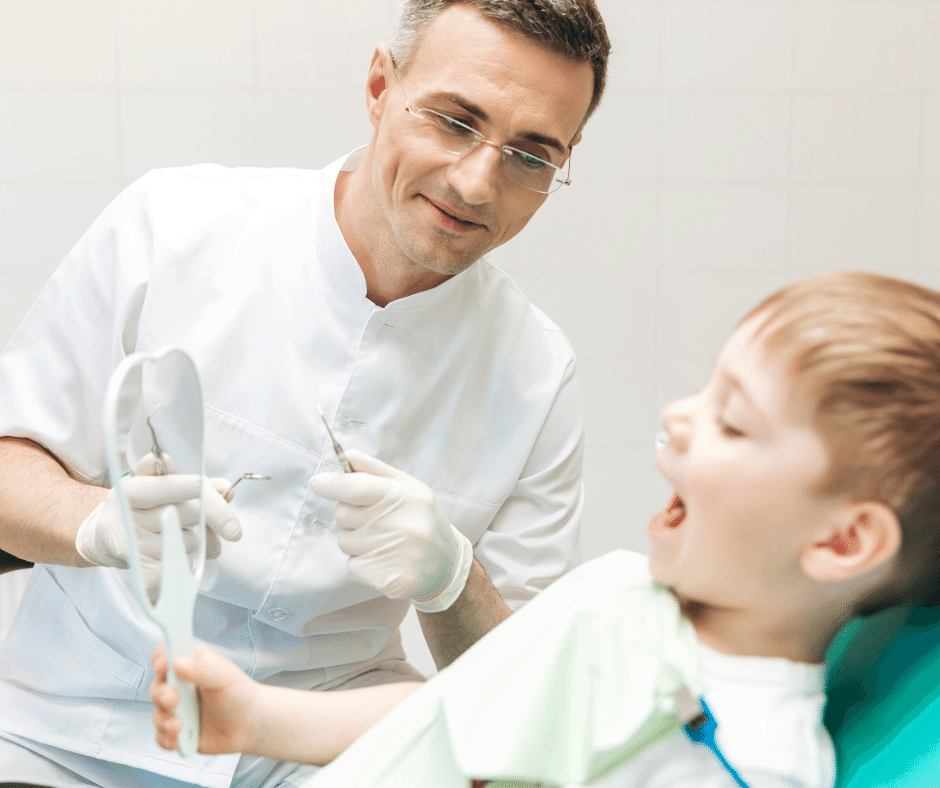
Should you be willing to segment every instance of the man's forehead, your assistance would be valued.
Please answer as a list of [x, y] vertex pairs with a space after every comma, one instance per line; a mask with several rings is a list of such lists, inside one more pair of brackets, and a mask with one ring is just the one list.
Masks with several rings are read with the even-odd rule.
[[429, 26], [404, 72], [411, 86], [425, 93], [449, 93], [487, 114], [486, 102], [499, 92], [564, 126], [573, 125], [569, 138], [581, 124], [592, 98], [594, 74], [590, 64], [577, 62], [502, 24], [491, 20], [470, 5], [458, 3], [443, 10]]

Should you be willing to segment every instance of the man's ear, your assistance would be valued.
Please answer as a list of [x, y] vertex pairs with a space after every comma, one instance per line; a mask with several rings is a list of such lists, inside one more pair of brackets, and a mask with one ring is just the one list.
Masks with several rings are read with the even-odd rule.
[[901, 546], [902, 532], [897, 516], [889, 507], [880, 503], [871, 501], [849, 504], [838, 514], [834, 525], [803, 548], [800, 555], [801, 566], [807, 577], [818, 582], [842, 582], [852, 580], [886, 563], [896, 556]]
[[378, 127], [388, 92], [388, 74], [391, 67], [391, 57], [385, 44], [379, 42], [373, 54], [368, 73], [366, 87], [367, 111], [370, 121], [374, 127]]

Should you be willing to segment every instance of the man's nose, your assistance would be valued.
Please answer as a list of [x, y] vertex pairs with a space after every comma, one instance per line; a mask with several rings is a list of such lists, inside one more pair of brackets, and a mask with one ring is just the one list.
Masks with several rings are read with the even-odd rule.
[[477, 147], [463, 155], [448, 168], [446, 176], [448, 182], [460, 195], [468, 205], [484, 205], [495, 200], [502, 167], [502, 150], [489, 142], [483, 142]]

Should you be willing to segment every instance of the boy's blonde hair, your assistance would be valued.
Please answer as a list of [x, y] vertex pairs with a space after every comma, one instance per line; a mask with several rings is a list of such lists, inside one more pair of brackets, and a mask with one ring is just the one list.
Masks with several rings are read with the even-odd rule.
[[743, 319], [760, 321], [757, 336], [768, 353], [785, 359], [796, 396], [807, 396], [813, 405], [814, 423], [830, 451], [830, 466], [818, 492], [880, 502], [890, 507], [898, 517], [903, 534], [898, 573], [891, 584], [863, 602], [857, 612], [866, 615], [891, 606], [924, 599], [936, 604], [940, 590], [940, 293], [915, 284], [875, 274], [844, 272], [817, 276], [793, 284], [770, 296]]

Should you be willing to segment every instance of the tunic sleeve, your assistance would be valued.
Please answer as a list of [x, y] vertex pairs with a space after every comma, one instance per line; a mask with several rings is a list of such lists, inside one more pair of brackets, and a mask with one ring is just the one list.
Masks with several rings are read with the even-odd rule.
[[112, 369], [134, 349], [138, 323], [145, 299], [153, 252], [147, 185], [152, 176], [145, 176], [120, 194], [99, 216], [54, 273], [0, 357], [0, 435], [31, 439], [53, 453], [74, 475], [93, 483], [104, 483], [107, 476], [102, 437], [102, 412], [105, 392]]
[[475, 555], [506, 603], [515, 611], [558, 578], [580, 563], [580, 523], [584, 495], [582, 479], [584, 440], [582, 399], [573, 352], [558, 385], [554, 399], [521, 475], [488, 529], [475, 546]]

